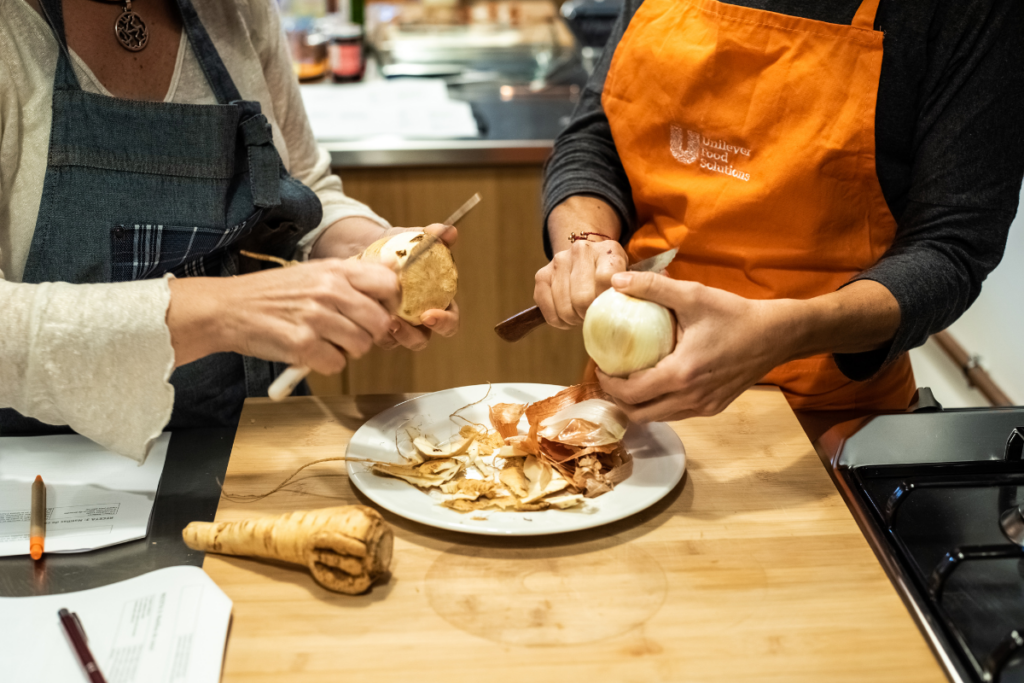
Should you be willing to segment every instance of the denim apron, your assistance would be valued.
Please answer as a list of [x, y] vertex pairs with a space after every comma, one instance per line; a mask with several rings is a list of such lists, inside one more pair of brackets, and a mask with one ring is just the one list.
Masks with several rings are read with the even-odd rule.
[[[270, 126], [257, 101], [243, 101], [190, 0], [177, 0], [187, 37], [219, 104], [197, 105], [125, 100], [82, 91], [72, 67], [65, 39], [61, 0], [40, 0], [59, 45], [53, 88], [52, 121], [47, 165], [38, 218], [23, 278], [28, 283], [59, 281], [74, 283], [122, 282], [164, 276], [227, 276], [258, 269], [261, 263], [239, 256], [239, 248], [291, 258], [301, 237], [319, 224], [323, 213], [317, 195], [286, 172], [274, 146]], [[285, 366], [231, 353], [217, 353], [176, 369], [170, 380], [176, 393], [169, 429], [236, 425], [245, 396], [266, 396], [269, 385]], [[6, 409], [0, 411], [0, 434], [64, 431]]]

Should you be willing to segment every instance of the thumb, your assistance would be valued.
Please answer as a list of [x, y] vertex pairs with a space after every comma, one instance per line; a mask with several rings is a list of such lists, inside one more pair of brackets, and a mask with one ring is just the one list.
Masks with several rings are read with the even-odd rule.
[[381, 252], [379, 256], [379, 264], [393, 271], [398, 272], [398, 261], [396, 255], [391, 251], [387, 251], [385, 252]]
[[429, 225], [423, 228], [425, 232], [432, 234], [441, 239], [444, 243], [450, 247], [457, 241], [458, 235], [457, 229], [453, 226], [438, 223]]
[[611, 280], [612, 286], [621, 293], [641, 299], [653, 302], [674, 310], [681, 305], [681, 293], [677, 291], [678, 283], [670, 278], [659, 274], [647, 272], [622, 272], [614, 275]]

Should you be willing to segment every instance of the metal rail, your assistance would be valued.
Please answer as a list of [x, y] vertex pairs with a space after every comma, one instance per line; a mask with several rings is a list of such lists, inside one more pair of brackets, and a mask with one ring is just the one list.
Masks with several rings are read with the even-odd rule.
[[1009, 406], [1016, 405], [994, 381], [984, 368], [980, 365], [978, 357], [970, 355], [948, 331], [935, 333], [932, 337], [949, 357], [957, 364], [964, 373], [970, 386], [977, 388], [993, 406]]

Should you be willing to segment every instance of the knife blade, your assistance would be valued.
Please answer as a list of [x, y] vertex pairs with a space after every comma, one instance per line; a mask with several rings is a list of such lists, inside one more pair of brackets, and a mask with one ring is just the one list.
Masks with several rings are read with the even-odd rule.
[[[499, 337], [508, 342], [514, 342], [521, 339], [545, 322], [543, 315], [536, 305], [512, 316], [495, 326], [495, 331]], [[633, 264], [627, 268], [628, 271], [637, 272], [663, 272], [674, 259], [678, 251], [676, 247]]]
[[[275, 401], [279, 401], [289, 396], [297, 386], [311, 371], [309, 367], [305, 366], [290, 365], [273, 381], [268, 390], [268, 396]], [[432, 245], [441, 239], [432, 234], [424, 233], [426, 236], [408, 257], [402, 267], [407, 268], [429, 250]], [[445, 225], [453, 226], [481, 201], [480, 193], [476, 193], [444, 221]]]
[[[408, 267], [424, 255], [441, 238], [429, 233], [424, 233], [425, 237], [417, 245], [409, 255], [402, 267], [403, 269]], [[456, 223], [481, 201], [480, 193], [476, 193], [447, 218], [442, 224], [452, 226]]]
[[634, 272], [649, 272], [662, 273], [675, 258], [678, 252], [678, 248], [674, 248], [640, 261], [628, 267], [627, 270]]

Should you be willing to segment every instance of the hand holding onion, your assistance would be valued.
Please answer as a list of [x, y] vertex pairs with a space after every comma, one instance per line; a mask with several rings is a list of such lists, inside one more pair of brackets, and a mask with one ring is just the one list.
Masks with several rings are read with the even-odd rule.
[[[717, 414], [777, 365], [788, 360], [786, 344], [774, 343], [790, 331], [791, 326], [775, 302], [749, 300], [725, 291], [686, 281], [679, 281], [651, 273], [620, 273], [611, 278], [617, 294], [633, 297], [625, 313], [612, 314], [616, 317], [650, 318], [635, 347], [662, 350], [658, 343], [668, 336], [661, 314], [642, 311], [635, 299], [660, 308], [675, 315], [675, 340], [670, 352], [646, 369], [634, 371], [626, 377], [612, 377], [592, 351], [599, 368], [598, 377], [602, 387], [628, 415], [631, 420], [638, 422], [664, 421]], [[632, 351], [617, 361], [604, 361], [609, 369], [622, 371], [624, 361], [636, 361], [641, 353]], [[611, 354], [614, 349], [610, 347], [598, 352]]]

